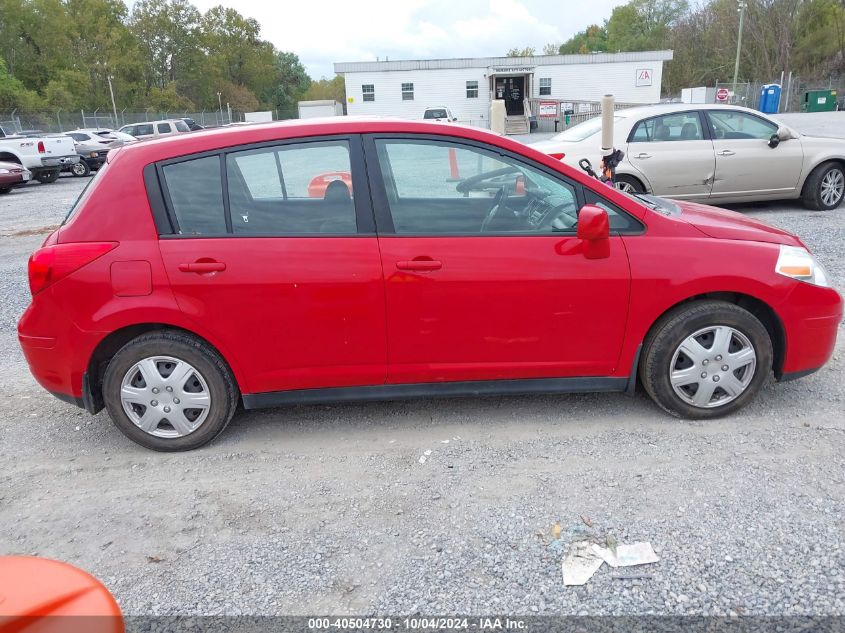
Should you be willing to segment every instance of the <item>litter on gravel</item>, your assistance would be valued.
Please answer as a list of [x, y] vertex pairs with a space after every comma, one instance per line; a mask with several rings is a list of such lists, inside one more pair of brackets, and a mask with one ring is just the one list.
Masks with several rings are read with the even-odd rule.
[[[567, 554], [562, 563], [563, 582], [565, 586], [585, 585], [605, 562], [613, 568], [658, 563], [659, 559], [649, 542], [638, 542], [630, 544], [620, 544], [612, 548], [605, 548], [587, 541], [576, 541], [571, 543]], [[637, 575], [644, 577], [648, 575]]]

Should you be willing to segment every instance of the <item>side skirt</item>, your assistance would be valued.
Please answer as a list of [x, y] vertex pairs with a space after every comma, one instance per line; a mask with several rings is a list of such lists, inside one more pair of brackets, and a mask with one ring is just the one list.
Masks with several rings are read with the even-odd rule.
[[416, 399], [423, 398], [488, 396], [501, 395], [557, 394], [596, 392], [624, 392], [628, 386], [628, 377], [580, 377], [576, 378], [559, 378], [425, 383], [295, 390], [247, 394], [242, 396], [245, 409], [251, 409], [287, 405]]

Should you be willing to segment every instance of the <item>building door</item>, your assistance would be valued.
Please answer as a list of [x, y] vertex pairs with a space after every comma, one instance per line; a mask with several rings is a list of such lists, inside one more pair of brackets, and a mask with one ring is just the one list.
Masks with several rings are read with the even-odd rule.
[[523, 75], [518, 77], [496, 77], [495, 92], [495, 98], [505, 100], [506, 115], [519, 115], [524, 114], [525, 80]]

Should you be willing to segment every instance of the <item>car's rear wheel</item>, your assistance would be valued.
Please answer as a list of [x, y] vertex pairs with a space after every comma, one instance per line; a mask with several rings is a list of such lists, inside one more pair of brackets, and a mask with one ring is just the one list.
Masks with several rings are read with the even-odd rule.
[[697, 301], [682, 306], [666, 315], [653, 327], [644, 344], [640, 375], [643, 386], [657, 404], [675, 416], [691, 419], [713, 418], [734, 412], [753, 399], [770, 373], [773, 355], [771, 340], [765, 327], [755, 316], [740, 306], [722, 301]]
[[830, 210], [839, 206], [845, 197], [845, 170], [841, 163], [829, 162], [818, 166], [809, 176], [804, 186], [803, 199], [804, 204], [809, 208], [817, 210]]
[[161, 331], [141, 335], [128, 343], [116, 353], [107, 366], [103, 383], [104, 402], [113, 421], [125, 435], [140, 445], [158, 451], [182, 451], [195, 449], [214, 439], [226, 426], [233, 416], [237, 404], [238, 392], [229, 368], [217, 352], [200, 340], [180, 332]]
[[5, 188], [0, 188], [0, 195], [6, 194], [10, 193], [11, 189], [10, 187], [3, 187]]
[[36, 179], [43, 184], [47, 184], [55, 182], [59, 178], [60, 174], [60, 169], [56, 168], [58, 169], [43, 171], [35, 175]]
[[88, 176], [91, 174], [91, 170], [87, 163], [83, 160], [78, 161], [80, 162], [75, 163], [71, 166], [70, 171], [73, 176], [82, 177]]
[[645, 193], [645, 188], [641, 182], [635, 177], [624, 174], [616, 175], [615, 182], [616, 188], [626, 193]]

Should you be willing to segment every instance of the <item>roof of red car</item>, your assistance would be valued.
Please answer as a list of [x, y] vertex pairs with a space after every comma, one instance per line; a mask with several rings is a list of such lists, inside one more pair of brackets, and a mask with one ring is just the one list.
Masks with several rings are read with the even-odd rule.
[[228, 126], [146, 140], [124, 146], [111, 153], [110, 160], [120, 154], [142, 160], [146, 163], [207, 151], [242, 145], [294, 138], [326, 135], [387, 132], [448, 135], [490, 143], [525, 151], [525, 146], [484, 129], [449, 123], [374, 117], [343, 117], [296, 119], [279, 122]]

